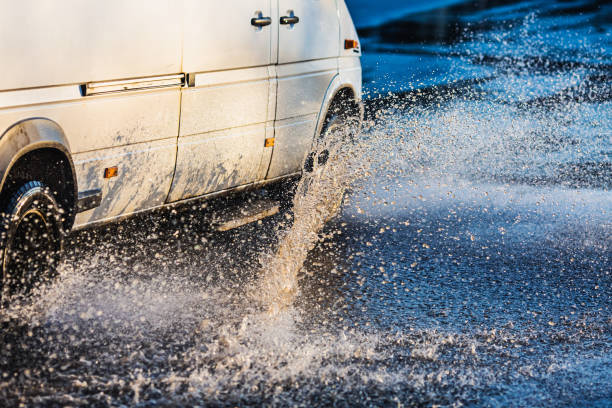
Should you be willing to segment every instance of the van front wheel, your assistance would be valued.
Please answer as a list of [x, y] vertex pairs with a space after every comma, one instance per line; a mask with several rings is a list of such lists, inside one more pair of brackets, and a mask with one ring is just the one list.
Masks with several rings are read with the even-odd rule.
[[30, 181], [18, 189], [11, 197], [2, 214], [2, 224], [0, 228], [0, 264], [1, 268], [0, 295], [3, 302], [14, 297], [22, 297], [30, 293], [32, 289], [45, 280], [53, 277], [59, 263], [63, 242], [63, 234], [61, 216], [61, 211], [53, 194], [47, 186], [37, 181]]

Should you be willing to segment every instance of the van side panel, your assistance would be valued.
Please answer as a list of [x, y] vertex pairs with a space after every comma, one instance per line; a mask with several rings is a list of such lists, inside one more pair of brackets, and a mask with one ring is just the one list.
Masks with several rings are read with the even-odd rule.
[[184, 72], [205, 72], [261, 66], [267, 66], [270, 61], [270, 33], [273, 25], [258, 28], [251, 25], [250, 20], [256, 17], [271, 17], [270, 0], [225, 0], [219, 1], [197, 0], [184, 0], [183, 22], [184, 20], [184, 45], [183, 68]]
[[[57, 124], [68, 140], [76, 174], [79, 192], [101, 189], [102, 199], [100, 206], [77, 215], [77, 226], [161, 205], [166, 201], [175, 164], [180, 108], [181, 67], [183, 33], [181, 12], [183, 0], [22, 0], [3, 2], [0, 19], [0, 133], [18, 122], [38, 118], [49, 119]], [[104, 178], [104, 170], [108, 167], [118, 167], [117, 177]]]
[[179, 89], [113, 94], [90, 97], [77, 96], [70, 100], [44, 104], [29, 105], [0, 109], [0, 133], [16, 122], [30, 118], [42, 117], [50, 119], [59, 124], [69, 141], [72, 154], [149, 141], [168, 138], [176, 138], [178, 122]]
[[17, 1], [3, 1], [0, 14], [0, 53], [2, 60], [0, 67], [0, 90], [27, 88], [156, 75], [180, 72], [182, 31], [179, 6], [183, 1], [169, 0], [21, 0]]
[[270, 111], [271, 99], [277, 97], [271, 85], [275, 73], [271, 66], [272, 24], [262, 27], [253, 26], [251, 20], [256, 17], [272, 17], [271, 0], [185, 0], [185, 10], [183, 18], [185, 35], [183, 57], [183, 71], [189, 75], [189, 87], [183, 88], [176, 169], [168, 201], [172, 202], [247, 184], [262, 179], [268, 167], [271, 148], [265, 148], [265, 139], [272, 136], [272, 126], [275, 111]]
[[[170, 89], [86, 97], [53, 103], [0, 109], [0, 129], [7, 129], [15, 123], [33, 118], [47, 118], [56, 123], [66, 137], [75, 167], [79, 191], [102, 190], [102, 202], [99, 207], [77, 215], [76, 225], [80, 225], [98, 220], [163, 204], [168, 192], [174, 169], [180, 97], [180, 89]], [[104, 179], [104, 168], [118, 166], [118, 176], [110, 179]]]
[[[74, 164], [79, 181], [79, 191], [101, 190], [102, 196], [102, 202], [99, 207], [77, 214], [75, 222], [75, 229], [91, 223], [129, 214], [142, 210], [157, 207], [164, 204], [169, 190], [174, 169], [176, 150], [176, 139], [172, 138], [124, 146], [119, 146], [99, 151], [88, 152], [79, 154], [73, 156]], [[118, 177], [104, 179], [104, 170], [114, 166], [118, 167]]]
[[279, 29], [279, 54], [278, 63], [282, 64], [320, 59], [324, 58], [337, 57], [339, 53], [339, 26], [336, 0], [278, 0], [279, 16], [297, 16], [300, 20], [296, 25], [281, 25]]

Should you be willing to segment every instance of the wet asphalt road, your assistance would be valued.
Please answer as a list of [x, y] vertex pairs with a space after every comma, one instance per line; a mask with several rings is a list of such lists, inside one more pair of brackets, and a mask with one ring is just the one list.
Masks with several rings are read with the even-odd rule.
[[100, 405], [329, 405], [417, 405], [610, 406], [611, 328], [609, 227], [595, 217], [584, 220], [579, 215], [611, 206], [599, 193], [569, 199], [542, 210], [531, 201], [557, 197], [560, 191], [515, 191], [522, 201], [519, 206], [499, 205], [500, 188], [488, 186], [477, 192], [490, 197], [475, 205], [472, 185], [445, 202], [436, 193], [418, 198], [395, 197], [403, 205], [379, 210], [369, 207], [356, 193], [341, 217], [329, 223], [304, 267], [295, 308], [290, 315], [266, 320], [245, 293], [260, 267], [257, 258], [276, 243], [276, 227], [286, 221], [286, 213], [240, 229], [223, 233], [211, 232], [199, 209], [147, 216], [73, 237], [62, 277], [38, 301], [3, 314], [2, 399], [5, 405]]
[[[275, 316], [264, 313], [253, 288], [292, 221], [292, 209], [260, 222], [220, 234], [209, 227], [211, 214], [226, 206], [241, 205], [251, 194], [144, 215], [108, 226], [71, 235], [59, 278], [33, 299], [0, 312], [0, 406], [234, 406], [238, 405], [317, 406], [543, 406], [612, 407], [612, 222], [609, 57], [605, 11], [593, 11], [593, 2], [582, 2], [574, 9], [537, 2], [541, 15], [527, 18], [531, 5], [501, 1], [475, 11], [466, 5], [452, 11], [461, 27], [476, 18], [495, 22], [477, 25], [472, 36], [459, 41], [456, 32], [432, 34], [425, 26], [415, 40], [391, 41], [413, 22], [430, 21], [430, 14], [408, 14], [406, 26], [389, 23], [362, 30], [368, 110], [364, 136], [371, 144], [372, 171], [357, 179], [340, 215], [326, 224], [300, 272], [299, 291], [292, 307]], [[389, 96], [380, 82], [400, 96]]]

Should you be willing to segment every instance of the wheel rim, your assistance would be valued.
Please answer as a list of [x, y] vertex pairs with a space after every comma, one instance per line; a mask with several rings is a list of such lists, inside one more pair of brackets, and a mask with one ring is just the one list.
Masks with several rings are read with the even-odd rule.
[[13, 235], [5, 250], [4, 263], [5, 275], [3, 285], [10, 295], [28, 294], [41, 279], [45, 275], [44, 271], [48, 271], [52, 268], [54, 250], [53, 229], [42, 213], [36, 209], [31, 209], [21, 217]]

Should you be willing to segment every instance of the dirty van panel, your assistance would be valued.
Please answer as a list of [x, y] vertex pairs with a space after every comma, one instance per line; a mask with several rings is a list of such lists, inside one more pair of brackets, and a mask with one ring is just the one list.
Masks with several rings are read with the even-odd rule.
[[[175, 139], [166, 139], [141, 144], [124, 146], [106, 149], [102, 152], [92, 152], [75, 155], [75, 169], [78, 175], [81, 191], [101, 191], [101, 205], [78, 214], [74, 223], [77, 228], [93, 222], [111, 218], [162, 205], [165, 201], [172, 178], [174, 167], [176, 148]], [[114, 169], [112, 176], [108, 176], [108, 169]]]
[[185, 39], [184, 44], [183, 70], [189, 75], [189, 87], [182, 89], [180, 134], [178, 140], [176, 171], [168, 201], [175, 201], [251, 183], [264, 177], [269, 163], [272, 147], [265, 148], [266, 133], [272, 133], [276, 99], [275, 73], [272, 54], [274, 40], [272, 35], [278, 24], [270, 0], [226, 0], [222, 2], [194, 0], [186, 0], [184, 18]]
[[[66, 137], [74, 165], [79, 192], [94, 190], [99, 190], [102, 195], [100, 205], [77, 215], [76, 226], [136, 211], [162, 205], [168, 192], [176, 157], [176, 140], [180, 102], [180, 90], [178, 86], [145, 91], [130, 91], [88, 96], [76, 95], [65, 101], [60, 100], [49, 103], [38, 103], [23, 105], [19, 98], [12, 98], [13, 103], [20, 106], [0, 107], [0, 133], [14, 124], [34, 118], [44, 118], [56, 123]], [[119, 168], [118, 177], [111, 179], [104, 179], [104, 168], [115, 166]], [[12, 94], [21, 94], [29, 90], [11, 91]], [[49, 86], [41, 89], [55, 89]]]
[[[79, 226], [162, 205], [168, 193], [174, 167], [180, 102], [180, 91], [184, 78], [181, 72], [182, 20], [171, 16], [178, 15], [180, 2], [169, 0], [25, 0], [18, 2], [5, 2], [0, 13], [0, 96], [0, 132], [17, 122], [39, 117], [54, 121], [66, 135], [74, 164], [79, 192], [100, 191], [101, 198], [98, 206], [78, 214], [75, 226]], [[104, 176], [106, 168], [118, 168], [117, 176], [111, 179]]]
[[4, 63], [0, 64], [0, 90], [14, 89], [148, 76], [180, 72], [182, 30], [180, 18], [170, 18], [178, 15], [177, 2], [170, 0], [61, 0], [24, 0], [4, 3], [0, 15], [0, 54]]

